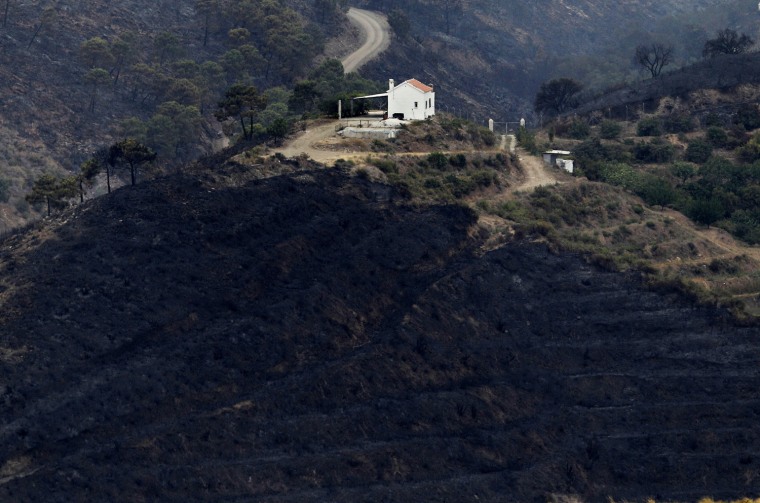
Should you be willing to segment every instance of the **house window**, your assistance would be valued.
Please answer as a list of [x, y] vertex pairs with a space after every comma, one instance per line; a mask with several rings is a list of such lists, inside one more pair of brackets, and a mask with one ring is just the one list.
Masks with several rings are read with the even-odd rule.
[[418, 102], [414, 102], [414, 108], [418, 108]]

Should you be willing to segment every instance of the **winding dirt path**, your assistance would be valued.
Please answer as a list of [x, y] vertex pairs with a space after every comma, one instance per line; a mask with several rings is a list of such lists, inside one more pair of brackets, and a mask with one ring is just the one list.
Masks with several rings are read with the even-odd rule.
[[390, 29], [386, 17], [379, 13], [351, 7], [346, 15], [352, 23], [365, 32], [365, 42], [360, 48], [342, 60], [345, 73], [354, 72], [366, 63], [374, 58], [388, 48], [390, 44]]
[[517, 147], [516, 152], [523, 171], [523, 180], [512, 187], [511, 191], [525, 191], [532, 190], [540, 186], [553, 185], [558, 183], [562, 183], [557, 175], [558, 174], [544, 164], [543, 160], [527, 153], [524, 149]]

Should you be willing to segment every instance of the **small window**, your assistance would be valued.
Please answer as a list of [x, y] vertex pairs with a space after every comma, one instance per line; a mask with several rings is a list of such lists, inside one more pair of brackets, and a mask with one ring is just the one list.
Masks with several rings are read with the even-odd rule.
[[418, 102], [414, 102], [414, 108], [418, 108]]

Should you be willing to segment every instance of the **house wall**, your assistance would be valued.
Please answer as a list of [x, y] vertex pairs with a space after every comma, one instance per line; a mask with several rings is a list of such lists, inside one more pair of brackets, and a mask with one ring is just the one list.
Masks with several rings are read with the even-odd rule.
[[402, 84], [389, 91], [388, 102], [388, 114], [390, 118], [396, 113], [404, 113], [404, 120], [422, 120], [435, 115], [435, 93], [431, 92], [425, 93], [413, 86], [408, 84]]

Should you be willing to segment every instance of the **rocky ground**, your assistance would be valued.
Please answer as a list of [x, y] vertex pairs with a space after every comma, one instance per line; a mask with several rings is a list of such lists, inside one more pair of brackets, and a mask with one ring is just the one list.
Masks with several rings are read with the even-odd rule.
[[737, 327], [720, 311], [697, 307], [673, 293], [646, 291], [636, 278], [598, 270], [573, 255], [556, 255], [536, 243], [514, 242], [481, 256], [475, 214], [462, 206], [413, 206], [392, 188], [334, 170], [315, 170], [239, 184], [235, 164], [126, 187], [7, 239], [0, 245], [0, 334], [0, 501], [136, 501], [409, 502], [542, 501], [574, 494], [584, 501], [607, 501], [607, 497], [693, 501], [704, 495], [737, 497], [760, 491], [757, 429], [760, 344], [757, 329]]

